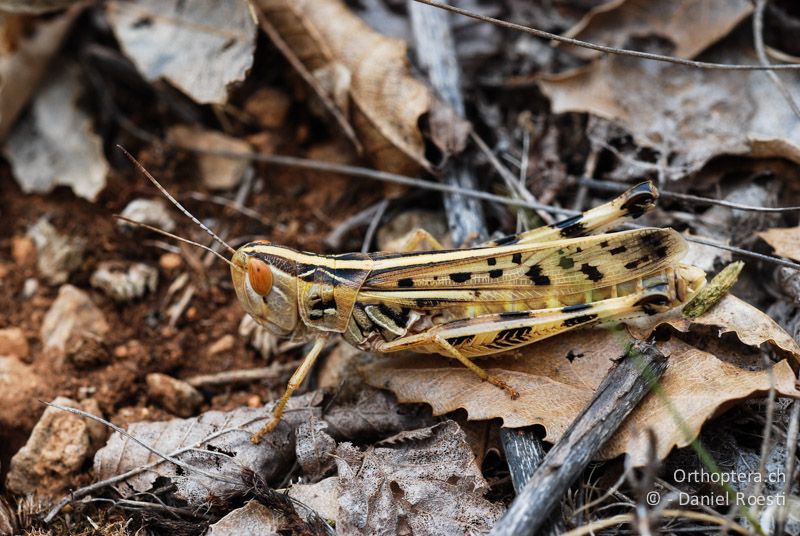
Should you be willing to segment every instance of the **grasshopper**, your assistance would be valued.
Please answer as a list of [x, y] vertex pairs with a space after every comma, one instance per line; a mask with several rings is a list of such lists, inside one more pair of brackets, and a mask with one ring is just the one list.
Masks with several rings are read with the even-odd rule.
[[[130, 154], [132, 162], [181, 210], [232, 253], [231, 260], [217, 254], [230, 265], [236, 296], [247, 313], [276, 336], [299, 341], [314, 341], [307, 355], [290, 379], [273, 412], [272, 419], [250, 439], [256, 444], [278, 425], [289, 397], [304, 381], [330, 336], [338, 334], [358, 349], [387, 353], [405, 350], [438, 354], [458, 361], [482, 379], [518, 398], [517, 391], [503, 380], [484, 371], [473, 359], [511, 350], [578, 328], [661, 313], [685, 304], [706, 284], [704, 270], [679, 262], [687, 250], [685, 240], [673, 229], [646, 228], [610, 233], [604, 231], [643, 214], [654, 206], [659, 193], [651, 182], [642, 182], [608, 203], [556, 223], [466, 249], [444, 250], [425, 230], [416, 230], [402, 253], [353, 253], [326, 255], [303, 252], [265, 241], [253, 241], [234, 250], [181, 206]], [[412, 251], [425, 239], [436, 250], [421, 252]]]

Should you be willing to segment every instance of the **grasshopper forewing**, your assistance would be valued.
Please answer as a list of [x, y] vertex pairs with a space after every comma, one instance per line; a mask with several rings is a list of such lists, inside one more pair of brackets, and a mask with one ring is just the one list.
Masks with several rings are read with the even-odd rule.
[[[467, 249], [416, 252], [321, 255], [298, 251], [264, 241], [251, 242], [234, 251], [186, 211], [131, 157], [134, 163], [185, 213], [234, 254], [229, 262], [236, 295], [248, 314], [277, 336], [315, 343], [291, 378], [268, 423], [251, 438], [256, 443], [278, 425], [289, 397], [302, 383], [331, 335], [338, 334], [359, 349], [386, 352], [405, 350], [439, 354], [457, 360], [482, 379], [500, 387], [516, 399], [516, 389], [480, 368], [472, 359], [520, 347], [580, 327], [659, 313], [685, 304], [705, 283], [705, 274], [701, 269], [679, 262], [686, 250], [685, 240], [672, 229], [647, 228], [611, 233], [602, 232], [652, 208], [659, 193], [650, 182], [639, 184], [612, 201], [564, 221]], [[428, 235], [423, 231], [417, 231], [411, 245]]]

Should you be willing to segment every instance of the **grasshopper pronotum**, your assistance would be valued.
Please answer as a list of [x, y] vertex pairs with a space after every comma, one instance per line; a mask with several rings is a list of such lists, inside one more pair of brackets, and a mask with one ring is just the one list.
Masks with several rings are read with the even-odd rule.
[[481, 378], [518, 397], [516, 390], [501, 379], [490, 375], [471, 359], [513, 349], [577, 328], [662, 312], [686, 303], [706, 282], [703, 270], [679, 262], [686, 250], [685, 240], [672, 229], [647, 228], [611, 233], [602, 232], [629, 218], [636, 218], [654, 206], [658, 193], [652, 182], [641, 183], [610, 202], [563, 221], [466, 249], [411, 252], [425, 238], [435, 247], [439, 243], [421, 229], [413, 235], [405, 252], [326, 255], [302, 252], [264, 241], [250, 242], [235, 251], [183, 208], [141, 165], [128, 155], [134, 163], [175, 205], [232, 253], [229, 263], [236, 295], [247, 313], [277, 336], [315, 343], [293, 375], [273, 412], [273, 418], [251, 438], [256, 443], [279, 424], [286, 402], [307, 376], [329, 336], [339, 333], [349, 343], [361, 349], [382, 352], [406, 350], [438, 354], [455, 359]]

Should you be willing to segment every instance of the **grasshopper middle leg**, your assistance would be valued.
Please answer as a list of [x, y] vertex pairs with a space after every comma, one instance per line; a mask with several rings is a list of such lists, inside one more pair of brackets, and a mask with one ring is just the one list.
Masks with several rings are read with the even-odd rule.
[[285, 391], [278, 402], [273, 411], [273, 417], [268, 423], [251, 436], [251, 442], [258, 444], [264, 436], [274, 430], [279, 424], [286, 405], [293, 392], [301, 385], [311, 370], [315, 362], [325, 345], [328, 337], [319, 337], [315, 342], [301, 364], [295, 371], [289, 381]]

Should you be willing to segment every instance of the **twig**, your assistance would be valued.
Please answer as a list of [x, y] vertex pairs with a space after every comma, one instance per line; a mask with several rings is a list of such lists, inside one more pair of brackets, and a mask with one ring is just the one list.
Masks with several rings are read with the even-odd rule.
[[759, 71], [774, 69], [779, 70], [800, 70], [800, 65], [792, 64], [778, 64], [769, 66], [750, 64], [737, 65], [698, 61], [644, 52], [625, 49], [591, 43], [559, 35], [475, 13], [467, 10], [431, 0], [412, 0], [414, 1], [502, 27], [530, 34], [534, 36], [594, 50], [644, 59], [660, 61], [704, 69], [742, 71], [742, 70]]
[[[755, 8], [753, 16], [753, 32], [754, 46], [760, 63], [765, 66], [771, 66], [765, 50], [763, 34], [763, 20], [765, 8], [767, 4], [767, 0], [755, 0]], [[789, 91], [777, 75], [772, 70], [765, 72], [782, 95], [796, 116], [800, 119], [800, 108]]]
[[361, 250], [364, 254], [368, 252], [378, 226], [389, 204], [389, 199], [384, 199], [379, 202], [369, 224], [364, 237]]
[[[795, 479], [794, 475], [796, 462], [796, 453], [798, 441], [798, 430], [800, 427], [800, 401], [795, 401], [792, 406], [786, 440], [786, 463], [784, 477], [783, 496], [788, 498], [791, 494], [792, 488]], [[777, 536], [783, 536], [788, 512], [788, 505], [784, 505], [778, 509], [774, 534]]]
[[281, 35], [259, 8], [254, 8], [260, 27], [291, 65], [315, 93], [324, 107], [331, 115], [346, 136], [351, 142], [359, 155], [363, 154], [363, 147], [349, 122], [319, 84], [316, 79], [307, 69], [285, 41]]
[[[508, 185], [512, 192], [516, 192], [520, 198], [531, 203], [538, 203], [536, 197], [526, 188], [522, 187], [507, 167], [503, 165], [485, 141], [473, 131], [470, 135], [473, 141], [484, 154], [503, 180]], [[554, 220], [548, 211], [540, 209], [535, 209], [538, 216], [547, 224], [553, 223]]]
[[236, 383], [247, 383], [267, 379], [276, 379], [289, 372], [293, 371], [297, 367], [297, 363], [273, 363], [271, 366], [251, 369], [225, 371], [213, 374], [192, 376], [184, 381], [196, 388], [229, 384]]
[[[744, 536], [751, 536], [751, 531], [746, 528], [719, 515], [712, 515], [688, 510], [666, 509], [660, 512], [660, 517], [665, 518], [679, 519], [683, 518], [701, 522], [715, 524], [729, 529]], [[564, 533], [562, 536], [582, 536], [595, 533], [607, 528], [626, 523], [632, 523], [635, 519], [635, 515], [631, 513], [618, 515], [591, 523]]]
[[596, 391], [595, 395], [584, 411], [573, 423], [547, 455], [543, 462], [511, 505], [504, 517], [496, 524], [491, 533], [496, 536], [535, 533], [558, 503], [566, 490], [583, 471], [594, 456], [604, 445], [666, 369], [668, 360], [653, 346], [640, 342], [627, 352], [625, 356], [607, 375]]
[[[457, 116], [464, 117], [465, 111], [461, 88], [461, 73], [456, 54], [450, 23], [450, 14], [409, 1], [408, 7], [415, 47], [415, 56], [420, 67], [426, 74], [431, 85], [440, 98], [450, 107]], [[458, 194], [444, 196], [444, 204], [453, 241], [456, 245], [467, 245], [482, 241], [487, 236], [483, 208], [475, 199]], [[464, 153], [453, 156], [445, 166], [441, 176], [444, 184], [475, 190], [477, 182], [472, 166], [468, 165]]]
[[363, 225], [368, 225], [372, 220], [376, 212], [384, 201], [382, 200], [353, 215], [350, 216], [332, 229], [324, 239], [326, 245], [334, 249], [338, 249], [341, 245], [342, 240], [345, 234], [355, 227]]
[[[737, 203], [728, 201], [682, 193], [659, 190], [659, 196], [668, 199], [676, 199], [697, 205], [716, 205], [738, 210], [755, 212], [774, 213], [800, 212], [800, 206], [780, 207], [762, 207]], [[589, 187], [592, 190], [615, 193], [620, 193], [626, 190], [629, 186], [617, 183], [588, 178], [579, 178], [577, 181], [580, 185]]]

